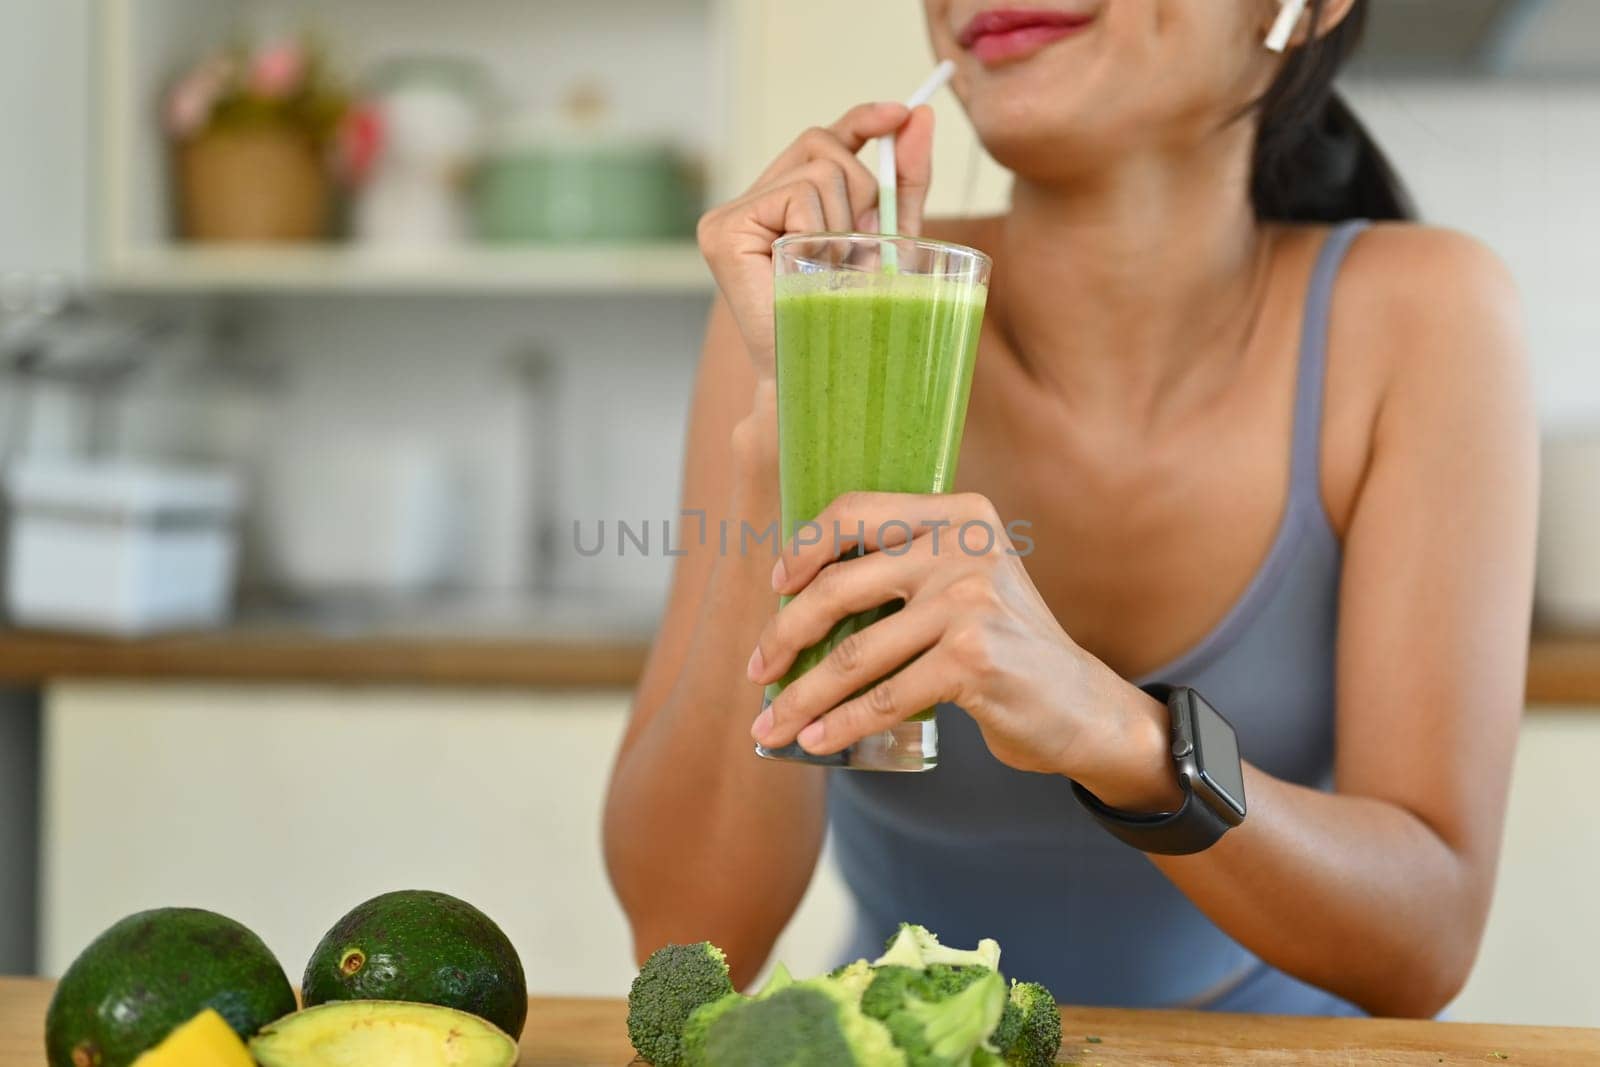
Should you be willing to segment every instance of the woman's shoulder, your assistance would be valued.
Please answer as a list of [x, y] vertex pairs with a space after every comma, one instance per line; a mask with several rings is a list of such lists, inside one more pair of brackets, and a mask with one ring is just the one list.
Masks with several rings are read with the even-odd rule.
[[1369, 227], [1354, 241], [1338, 280], [1334, 305], [1334, 328], [1365, 336], [1395, 374], [1429, 374], [1445, 363], [1458, 370], [1469, 361], [1522, 363], [1520, 296], [1510, 270], [1494, 251], [1475, 237], [1451, 229], [1420, 224], [1383, 222]]
[[1409, 453], [1438, 449], [1519, 448], [1532, 423], [1531, 380], [1519, 297], [1510, 271], [1498, 256], [1478, 239], [1450, 229], [1413, 224], [1383, 223], [1371, 227], [1354, 242], [1334, 292], [1330, 345], [1330, 388], [1337, 379], [1366, 397], [1376, 451], [1388, 446]]
[[1447, 228], [1406, 222], [1383, 222], [1370, 226], [1354, 241], [1340, 277], [1341, 296], [1383, 319], [1398, 324], [1423, 322], [1441, 317], [1497, 315], [1515, 311], [1520, 301], [1510, 269], [1488, 245], [1468, 234]]
[[1516, 288], [1508, 267], [1488, 245], [1468, 234], [1448, 228], [1407, 222], [1382, 222], [1368, 227], [1352, 247], [1349, 268], [1353, 279], [1391, 296], [1432, 297], [1445, 302], [1466, 299], [1517, 302]]
[[[1354, 241], [1335, 281], [1329, 324], [1323, 486], [1336, 529], [1345, 534], [1378, 464], [1397, 457], [1400, 463], [1424, 462], [1444, 472], [1451, 462], [1440, 456], [1479, 455], [1485, 449], [1519, 455], [1532, 431], [1531, 384], [1518, 295], [1509, 271], [1496, 254], [1477, 239], [1450, 229], [1387, 221], [1367, 228]], [[1306, 272], [1331, 231], [1326, 227], [1286, 227], [1282, 237], [1301, 244], [1296, 260]]]

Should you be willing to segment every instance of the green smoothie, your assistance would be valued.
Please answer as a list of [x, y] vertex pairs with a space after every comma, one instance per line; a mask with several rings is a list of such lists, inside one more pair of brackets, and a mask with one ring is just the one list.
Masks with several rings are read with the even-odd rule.
[[[814, 519], [838, 496], [849, 491], [941, 493], [951, 490], [961, 442], [976, 349], [987, 291], [983, 286], [953, 283], [926, 275], [840, 272], [783, 275], [776, 279], [776, 343], [782, 522], [786, 547], [801, 524]], [[803, 652], [784, 679], [768, 687], [767, 700], [826, 656], [838, 641], [901, 607], [895, 602], [840, 622], [824, 641]], [[821, 530], [822, 543], [834, 544], [833, 530]], [[953, 532], [939, 543], [955, 550]]]

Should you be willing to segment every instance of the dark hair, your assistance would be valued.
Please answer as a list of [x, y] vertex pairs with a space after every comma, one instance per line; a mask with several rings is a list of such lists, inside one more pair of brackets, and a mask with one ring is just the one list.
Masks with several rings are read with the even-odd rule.
[[[1273, 84], [1256, 104], [1259, 122], [1252, 167], [1252, 200], [1258, 217], [1265, 220], [1335, 223], [1349, 219], [1406, 220], [1417, 216], [1410, 194], [1378, 144], [1334, 87], [1335, 78], [1360, 42], [1369, 9], [1369, 0], [1357, 0], [1345, 19], [1330, 32], [1290, 52]], [[1328, 0], [1312, 0], [1306, 20], [1316, 26]]]

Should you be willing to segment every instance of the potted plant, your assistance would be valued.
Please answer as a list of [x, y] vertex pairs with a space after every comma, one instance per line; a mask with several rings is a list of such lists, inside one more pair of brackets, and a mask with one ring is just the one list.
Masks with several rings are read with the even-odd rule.
[[183, 237], [198, 241], [265, 242], [314, 240], [328, 236], [334, 198], [328, 151], [347, 109], [347, 99], [316, 49], [303, 39], [274, 40], [257, 49], [232, 48], [208, 56], [176, 82], [166, 100], [166, 124], [173, 142], [179, 221]]

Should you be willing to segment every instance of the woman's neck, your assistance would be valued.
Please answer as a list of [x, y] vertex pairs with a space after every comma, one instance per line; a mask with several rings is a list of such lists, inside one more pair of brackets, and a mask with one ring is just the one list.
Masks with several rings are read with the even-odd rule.
[[1011, 212], [1002, 223], [1003, 284], [996, 287], [1002, 328], [1030, 373], [1064, 396], [1153, 410], [1174, 387], [1221, 360], [1239, 359], [1251, 332], [1265, 277], [1266, 243], [1247, 196], [1246, 152], [1219, 153], [1215, 144], [1211, 151], [1193, 150], [1180, 157], [1133, 159], [1114, 171], [1060, 185], [1017, 179]]

